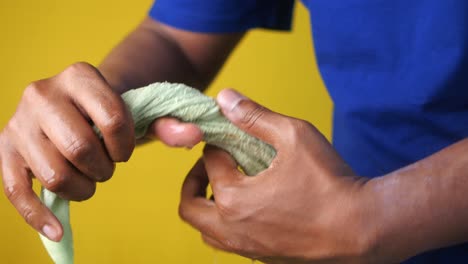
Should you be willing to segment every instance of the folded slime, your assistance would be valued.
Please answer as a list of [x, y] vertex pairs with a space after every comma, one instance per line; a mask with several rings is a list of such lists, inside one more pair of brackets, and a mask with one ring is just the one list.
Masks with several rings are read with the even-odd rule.
[[[182, 84], [174, 84], [165, 82], [151, 84], [145, 87], [128, 91], [121, 96], [131, 113], [135, 124], [135, 134], [136, 140], [144, 137], [149, 126], [156, 118], [168, 116], [174, 117], [184, 122], [189, 122], [197, 125], [203, 133], [203, 139], [206, 143], [217, 146], [231, 154], [238, 164], [247, 175], [255, 175], [268, 167], [275, 156], [276, 152], [273, 147], [247, 134], [235, 126], [223, 116], [215, 101], [197, 90]], [[42, 187], [41, 198], [44, 203], [58, 218], [64, 229], [64, 236], [60, 242], [54, 242], [41, 235], [41, 239], [47, 251], [56, 264], [72, 264], [74, 260], [74, 255], [72, 231], [70, 223], [69, 202]], [[99, 130], [94, 127], [97, 134], [101, 136]]]

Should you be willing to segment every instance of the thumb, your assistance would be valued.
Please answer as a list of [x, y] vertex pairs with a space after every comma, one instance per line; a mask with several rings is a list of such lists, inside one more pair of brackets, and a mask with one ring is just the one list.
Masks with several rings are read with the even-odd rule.
[[272, 111], [264, 107], [231, 89], [225, 89], [220, 92], [217, 97], [217, 101], [224, 115], [235, 125], [247, 133], [260, 139], [276, 147], [281, 144], [283, 136], [282, 130], [287, 127], [287, 124], [290, 118]]
[[203, 136], [202, 132], [195, 124], [182, 122], [174, 118], [168, 117], [163, 117], [157, 119], [152, 123], [148, 129], [146, 136], [147, 139], [158, 139], [168, 146], [175, 147], [184, 147], [191, 148], [197, 144], [202, 140]]

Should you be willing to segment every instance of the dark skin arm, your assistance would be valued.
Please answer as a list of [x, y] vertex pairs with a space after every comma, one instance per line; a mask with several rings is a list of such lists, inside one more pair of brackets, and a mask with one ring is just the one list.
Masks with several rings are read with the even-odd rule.
[[[98, 68], [103, 74], [112, 88], [121, 94], [130, 88], [140, 87], [158, 81], [181, 82], [204, 91], [225, 62], [231, 52], [243, 37], [245, 33], [215, 34], [208, 34], [191, 32], [177, 29], [160, 23], [148, 17], [111, 52]], [[202, 134], [196, 126], [189, 124], [183, 124], [172, 118], [162, 118], [153, 123], [148, 134], [148, 138], [157, 137], [167, 145], [178, 147], [182, 146], [191, 147], [200, 142]], [[141, 139], [140, 143], [146, 141]]]
[[[255, 177], [246, 177], [238, 171], [235, 161], [226, 153], [214, 147], [207, 147], [202, 158], [188, 174], [183, 187], [180, 208], [181, 217], [201, 232], [204, 241], [213, 247], [270, 263], [398, 263], [410, 257], [431, 249], [444, 247], [468, 241], [468, 172], [468, 140], [464, 140], [412, 165], [379, 178], [371, 179], [357, 176], [339, 156], [325, 138], [309, 123], [275, 113], [228, 89], [218, 94], [218, 102], [225, 116], [243, 130], [273, 145], [279, 153], [269, 168]], [[205, 199], [208, 182], [216, 200]]]
[[198, 33], [181, 30], [165, 25], [148, 18], [142, 22], [138, 28], [131, 33], [115, 48], [111, 52], [99, 67], [101, 71], [113, 88], [121, 93], [131, 88], [140, 87], [153, 82], [164, 80], [171, 82], [181, 82], [201, 90], [205, 89], [222, 66], [230, 53], [241, 39], [245, 33], [219, 34], [212, 34]]
[[465, 139], [438, 152], [431, 156], [411, 165], [379, 178], [371, 180], [366, 186], [363, 195], [365, 200], [375, 200], [368, 205], [372, 210], [376, 226], [374, 253], [377, 256], [394, 256], [399, 261], [427, 250], [450, 246], [468, 241], [468, 201], [467, 197], [468, 189], [468, 139]]
[[[60, 223], [42, 203], [33, 191], [31, 178], [33, 174], [43, 186], [63, 198], [78, 201], [88, 199], [94, 194], [97, 182], [102, 182], [111, 178], [116, 163], [128, 160], [135, 146], [132, 118], [119, 95], [128, 89], [159, 81], [184, 82], [202, 89], [206, 87], [243, 35], [242, 33], [228, 34], [206, 34], [186, 32], [146, 19], [110, 53], [98, 69], [87, 63], [75, 63], [57, 75], [50, 78], [32, 82], [26, 89], [14, 115], [0, 134], [0, 164], [4, 190], [7, 197], [23, 218], [35, 229], [54, 241], [59, 241], [63, 233]], [[159, 139], [171, 146], [192, 146], [201, 140], [202, 134], [198, 128], [193, 125], [182, 124], [173, 119], [160, 119], [152, 125], [148, 135]], [[91, 121], [102, 131], [103, 141], [99, 140], [92, 130]]]

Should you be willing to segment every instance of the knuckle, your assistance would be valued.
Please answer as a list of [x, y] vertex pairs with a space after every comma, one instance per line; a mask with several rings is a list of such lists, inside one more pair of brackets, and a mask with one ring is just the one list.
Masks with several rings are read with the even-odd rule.
[[[253, 104], [244, 114], [240, 120], [242, 124], [248, 128], [252, 128], [256, 123], [256, 121], [260, 119], [265, 113], [266, 112], [266, 108], [262, 106], [257, 104]], [[250, 103], [252, 102], [242, 101], [239, 104], [239, 105], [243, 103]]]
[[236, 213], [236, 196], [231, 192], [224, 190], [226, 191], [220, 192], [217, 193], [219, 194], [215, 197], [216, 201], [216, 204], [221, 214], [227, 216], [231, 216]]
[[36, 220], [37, 213], [31, 206], [27, 205], [22, 205], [19, 202], [24, 195], [24, 190], [17, 185], [8, 185], [10, 186], [5, 186], [4, 190], [7, 197], [10, 201], [13, 205], [14, 204], [18, 211], [26, 222], [31, 225], [34, 223], [35, 218]]
[[302, 120], [298, 119], [294, 119], [293, 122], [295, 128], [296, 134], [298, 137], [299, 135], [301, 136], [308, 132], [312, 127], [312, 126], [309, 122]]
[[22, 130], [22, 127], [21, 122], [17, 116], [16, 115], [11, 119], [10, 119], [4, 129], [4, 132], [1, 134], [4, 134], [4, 137], [6, 137], [5, 141], [6, 145], [8, 143], [12, 143], [14, 142], [9, 142], [8, 138], [12, 139], [13, 138], [18, 135], [19, 135]]
[[46, 80], [40, 80], [31, 83], [24, 89], [22, 98], [27, 102], [36, 102], [40, 99], [45, 97], [46, 93], [45, 92], [45, 88], [48, 87], [44, 84]]
[[29, 207], [24, 208], [21, 214], [24, 219], [28, 224], [32, 225], [38, 214], [34, 209], [28, 206]]
[[121, 111], [121, 112], [114, 114], [103, 124], [102, 132], [105, 139], [111, 138], [113, 142], [118, 144], [116, 145], [117, 149], [113, 148], [110, 152], [111, 157], [114, 162], [123, 162], [128, 161], [133, 151], [135, 144], [135, 140], [127, 140], [134, 137], [133, 132], [133, 128], [130, 123], [126, 117], [125, 113]]
[[68, 76], [73, 77], [82, 75], [86, 73], [93, 72], [95, 71], [95, 67], [90, 64], [86, 62], [77, 62], [67, 67], [63, 72], [64, 76]]
[[286, 124], [283, 125], [283, 128], [287, 137], [286, 137], [289, 142], [294, 145], [294, 144], [299, 143], [303, 140], [312, 127], [312, 125], [306, 121], [298, 119], [290, 118], [291, 119], [287, 119]]
[[4, 190], [6, 197], [13, 203], [19, 199], [22, 195], [23, 192], [19, 186], [15, 185], [5, 185]]
[[102, 131], [103, 133], [112, 136], [120, 135], [124, 130], [128, 128], [128, 125], [125, 116], [121, 113], [115, 113], [111, 115], [111, 117], [103, 124]]
[[65, 152], [68, 157], [71, 161], [80, 162], [84, 162], [88, 161], [91, 154], [93, 150], [93, 145], [90, 140], [83, 138], [74, 138], [69, 141], [65, 147]]

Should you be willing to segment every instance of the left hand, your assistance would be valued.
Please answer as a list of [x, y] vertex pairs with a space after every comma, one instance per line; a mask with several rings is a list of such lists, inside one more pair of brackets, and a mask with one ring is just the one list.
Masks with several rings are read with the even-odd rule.
[[[370, 262], [375, 232], [372, 222], [370, 201], [364, 199], [361, 190], [367, 180], [354, 174], [351, 168], [342, 160], [322, 134], [309, 123], [275, 113], [261, 106], [231, 90], [225, 90], [218, 95], [218, 102], [225, 116], [244, 131], [272, 145], [277, 151], [277, 155], [269, 168], [254, 177], [246, 177], [237, 168], [237, 164], [228, 153], [210, 146], [205, 149], [203, 157], [192, 169], [184, 182], [179, 210], [182, 218], [201, 232], [204, 241], [213, 247], [269, 263], [366, 263]], [[206, 189], [209, 182], [216, 200], [206, 199]]]

